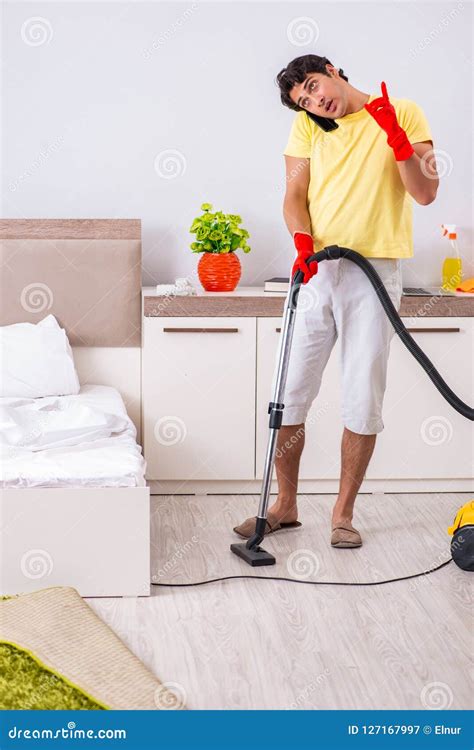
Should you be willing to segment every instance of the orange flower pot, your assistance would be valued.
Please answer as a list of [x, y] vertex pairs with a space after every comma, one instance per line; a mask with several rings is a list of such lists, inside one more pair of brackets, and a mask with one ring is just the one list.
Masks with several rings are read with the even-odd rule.
[[221, 253], [204, 252], [200, 259], [197, 267], [199, 280], [206, 291], [233, 291], [236, 287], [241, 276], [241, 265], [240, 260], [235, 252]]

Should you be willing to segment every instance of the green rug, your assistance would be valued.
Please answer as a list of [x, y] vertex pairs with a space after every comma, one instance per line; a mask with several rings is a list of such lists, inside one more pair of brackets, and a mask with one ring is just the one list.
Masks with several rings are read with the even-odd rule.
[[55, 586], [10, 596], [0, 596], [0, 710], [24, 709], [87, 710], [162, 710], [170, 707], [183, 708], [177, 696], [145, 666], [114, 632], [93, 610], [73, 587]]
[[11, 643], [0, 642], [0, 710], [20, 710], [25, 709], [48, 710], [102, 710], [107, 708], [88, 696], [65, 678], [46, 667], [29, 652]]

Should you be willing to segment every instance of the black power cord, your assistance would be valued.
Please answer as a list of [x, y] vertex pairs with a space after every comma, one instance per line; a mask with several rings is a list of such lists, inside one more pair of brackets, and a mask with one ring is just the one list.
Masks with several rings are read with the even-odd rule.
[[433, 573], [443, 568], [453, 561], [452, 557], [439, 565], [426, 571], [397, 578], [369, 582], [319, 581], [315, 581], [293, 578], [274, 576], [244, 575], [235, 575], [216, 578], [196, 582], [182, 583], [157, 583], [151, 580], [151, 585], [171, 588], [196, 586], [228, 580], [239, 579], [254, 579], [284, 581], [296, 583], [315, 585], [346, 586], [373, 586], [387, 584], [412, 579]]

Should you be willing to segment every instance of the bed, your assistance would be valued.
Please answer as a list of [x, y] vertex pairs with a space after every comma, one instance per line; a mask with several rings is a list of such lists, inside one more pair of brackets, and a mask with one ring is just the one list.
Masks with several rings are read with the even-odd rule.
[[128, 415], [122, 398], [118, 390], [109, 386], [88, 384], [82, 385], [77, 395], [51, 396], [32, 398], [12, 397], [0, 398], [0, 439], [0, 488], [63, 487], [131, 487], [146, 486], [144, 475], [145, 463], [140, 446], [136, 443], [136, 428]]
[[27, 388], [24, 393], [11, 392], [0, 398], [0, 595], [10, 595], [58, 585], [73, 586], [83, 596], [149, 596], [150, 517], [149, 492], [145, 480], [145, 463], [141, 449], [141, 225], [139, 220], [57, 220], [11, 219], [0, 221], [0, 327], [35, 323], [35, 330], [49, 318], [66, 333], [77, 374], [77, 392], [30, 397]]

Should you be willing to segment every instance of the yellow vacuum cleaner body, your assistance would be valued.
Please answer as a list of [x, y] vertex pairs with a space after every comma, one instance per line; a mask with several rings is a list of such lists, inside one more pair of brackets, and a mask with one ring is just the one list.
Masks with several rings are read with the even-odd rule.
[[451, 552], [454, 562], [463, 570], [470, 571], [474, 571], [474, 500], [471, 500], [459, 509], [456, 515], [452, 526], [448, 527], [448, 533], [452, 536], [451, 547]]

